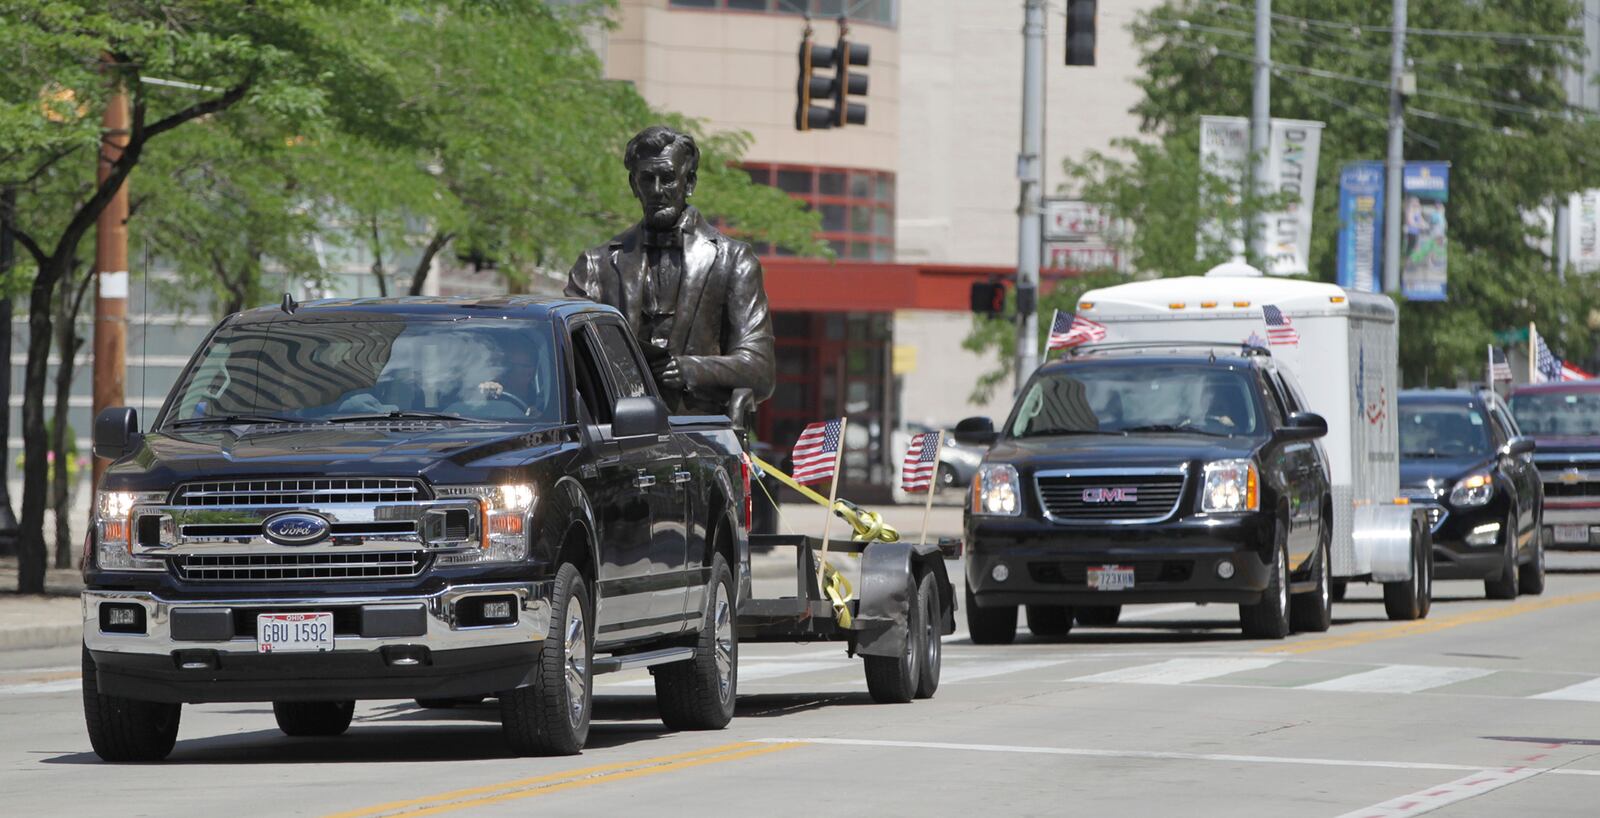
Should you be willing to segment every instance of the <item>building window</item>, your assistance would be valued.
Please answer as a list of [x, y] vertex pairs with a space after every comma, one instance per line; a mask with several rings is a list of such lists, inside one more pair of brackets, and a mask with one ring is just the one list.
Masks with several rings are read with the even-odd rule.
[[897, 19], [897, 0], [669, 0], [669, 5], [674, 8], [702, 10], [709, 9], [799, 16], [805, 14], [820, 20], [832, 20], [848, 9], [851, 21], [874, 23], [894, 27]]
[[[744, 167], [754, 183], [774, 186], [800, 200], [821, 216], [821, 232], [818, 237], [828, 243], [839, 259], [890, 262], [894, 257], [894, 174], [886, 172], [762, 163], [751, 163]], [[782, 248], [757, 244], [756, 249], [759, 254], [791, 255]]]

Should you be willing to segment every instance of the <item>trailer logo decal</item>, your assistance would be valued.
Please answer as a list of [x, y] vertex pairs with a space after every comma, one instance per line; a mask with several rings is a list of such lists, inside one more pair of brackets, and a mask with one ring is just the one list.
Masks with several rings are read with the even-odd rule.
[[1083, 489], [1081, 496], [1082, 502], [1088, 504], [1119, 503], [1134, 503], [1138, 502], [1137, 487], [1098, 487]]
[[1367, 403], [1366, 398], [1365, 382], [1366, 378], [1365, 351], [1364, 345], [1358, 348], [1357, 376], [1355, 390], [1356, 406], [1357, 414], [1365, 418], [1370, 425], [1381, 425], [1387, 416], [1387, 396], [1386, 387], [1381, 386], [1375, 402]]

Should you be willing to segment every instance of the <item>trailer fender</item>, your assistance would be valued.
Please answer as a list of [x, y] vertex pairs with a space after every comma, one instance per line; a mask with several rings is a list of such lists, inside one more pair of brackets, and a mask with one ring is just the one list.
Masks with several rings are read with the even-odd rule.
[[1367, 564], [1371, 566], [1372, 580], [1379, 583], [1410, 580], [1415, 562], [1412, 555], [1418, 544], [1413, 541], [1413, 508], [1405, 505], [1386, 505], [1370, 504], [1355, 508], [1352, 523], [1352, 538], [1357, 555], [1365, 555]]
[[955, 631], [953, 595], [942, 554], [936, 545], [917, 546], [909, 543], [871, 543], [862, 554], [857, 613], [854, 624], [856, 629], [855, 652], [863, 655], [902, 656], [906, 648], [908, 614], [913, 601], [907, 595], [910, 578], [932, 572], [940, 595], [941, 633], [948, 634]]

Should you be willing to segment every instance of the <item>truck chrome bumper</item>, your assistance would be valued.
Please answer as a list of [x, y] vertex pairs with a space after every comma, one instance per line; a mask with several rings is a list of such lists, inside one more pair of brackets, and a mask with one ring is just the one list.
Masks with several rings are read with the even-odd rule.
[[[333, 654], [375, 653], [391, 646], [422, 646], [433, 652], [536, 643], [549, 633], [551, 582], [456, 585], [430, 595], [359, 596], [337, 597], [267, 596], [219, 600], [169, 600], [148, 592], [91, 590], [82, 592], [84, 645], [94, 653], [167, 655], [189, 650], [213, 651], [219, 654], [257, 654], [253, 623], [245, 634], [233, 625], [236, 613], [344, 611], [345, 622], [356, 622], [356, 632], [336, 627]], [[520, 610], [516, 622], [491, 625], [464, 625], [458, 615], [458, 605], [474, 597], [508, 595], [518, 597]], [[101, 606], [108, 604], [137, 605], [145, 611], [143, 633], [109, 632], [102, 628]], [[216, 632], [224, 621], [229, 633]], [[183, 623], [174, 633], [175, 620]]]

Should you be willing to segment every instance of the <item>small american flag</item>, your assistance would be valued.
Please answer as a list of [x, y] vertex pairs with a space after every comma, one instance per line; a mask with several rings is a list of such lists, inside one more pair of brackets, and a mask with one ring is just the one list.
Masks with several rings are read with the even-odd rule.
[[938, 468], [937, 457], [942, 432], [926, 432], [917, 434], [911, 439], [904, 459], [901, 479], [903, 490], [909, 493], [929, 491]]
[[1535, 372], [1532, 377], [1533, 382], [1583, 381], [1593, 379], [1593, 375], [1556, 357], [1542, 337], [1534, 330], [1531, 334], [1531, 339], [1535, 346]]
[[1264, 305], [1262, 309], [1267, 328], [1268, 342], [1270, 346], [1289, 345], [1297, 345], [1300, 339], [1298, 333], [1293, 327], [1292, 320], [1274, 305]]
[[1075, 314], [1066, 314], [1057, 310], [1053, 319], [1047, 343], [1047, 350], [1064, 349], [1105, 339], [1107, 329], [1103, 325]]
[[799, 483], [806, 484], [824, 481], [834, 477], [837, 456], [841, 443], [841, 418], [809, 424], [803, 431], [792, 450], [793, 469], [792, 476]]
[[1500, 382], [1509, 382], [1513, 380], [1513, 375], [1503, 351], [1497, 347], [1489, 344], [1488, 353], [1487, 382], [1491, 385]]

